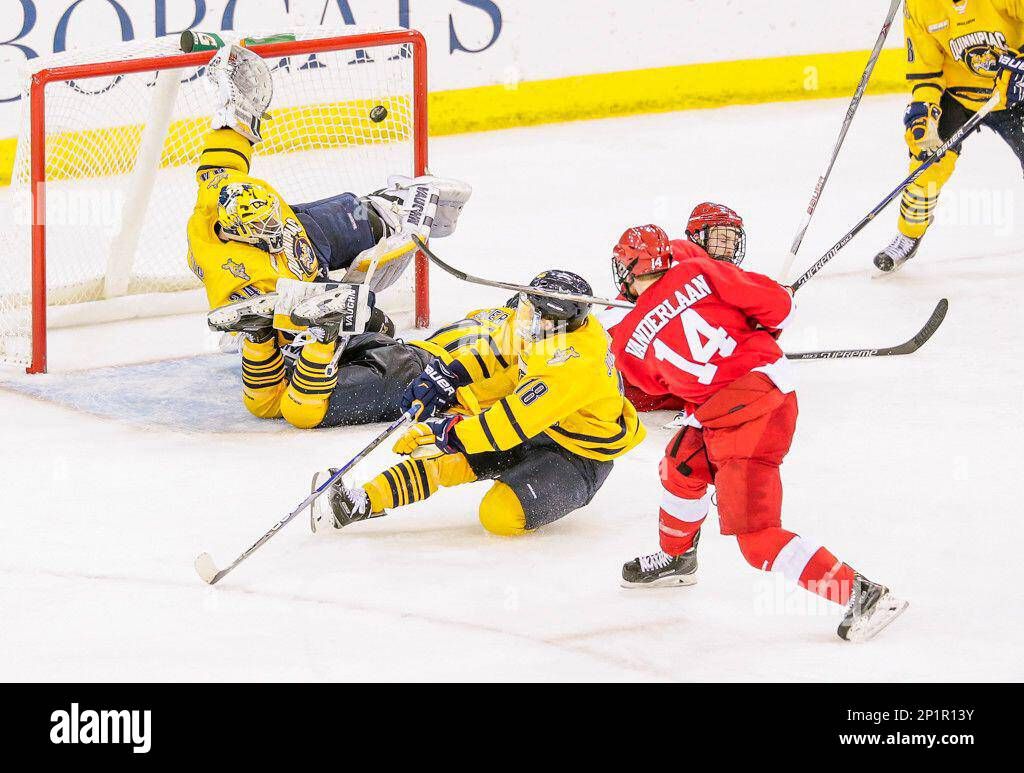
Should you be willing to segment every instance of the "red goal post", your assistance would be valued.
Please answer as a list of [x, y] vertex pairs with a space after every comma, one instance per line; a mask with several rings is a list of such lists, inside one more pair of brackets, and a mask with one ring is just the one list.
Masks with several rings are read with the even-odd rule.
[[[213, 57], [214, 51], [197, 52], [48, 67], [33, 72], [28, 91], [29, 111], [31, 218], [31, 358], [26, 368], [29, 373], [45, 372], [47, 367], [48, 290], [53, 284], [53, 261], [48, 254], [47, 204], [48, 168], [47, 86], [57, 83], [75, 83], [95, 78], [117, 78], [134, 74], [201, 68]], [[373, 52], [384, 47], [401, 53], [389, 59], [411, 57], [411, 127], [401, 136], [411, 144], [412, 168], [407, 170], [394, 169], [381, 171], [419, 175], [426, 173], [428, 164], [428, 127], [426, 42], [421, 33], [413, 29], [303, 39], [252, 46], [253, 51], [268, 60], [283, 60], [300, 56], [309, 57], [308, 62], [319, 62], [317, 55], [357, 52], [361, 54], [342, 66], [350, 68], [372, 67]], [[427, 259], [418, 253], [415, 260], [414, 299], [414, 321], [419, 328], [429, 325], [429, 292]], [[377, 96], [324, 94], [326, 99], [351, 99], [363, 108]], [[361, 136], [353, 144], [372, 144], [374, 139]], [[338, 193], [347, 190], [343, 179], [338, 179]], [[183, 246], [177, 258], [184, 264], [187, 257]], [[184, 244], [185, 220], [180, 221], [181, 239]], [[278, 100], [278, 84], [275, 72], [275, 104]], [[278, 185], [278, 180], [267, 173], [266, 178]], [[386, 181], [381, 177], [376, 187], [383, 187]], [[355, 134], [365, 133], [365, 129], [357, 128]], [[260, 162], [258, 151], [254, 167]], [[333, 131], [342, 127], [330, 126]], [[0, 358], [3, 353], [0, 339]]]

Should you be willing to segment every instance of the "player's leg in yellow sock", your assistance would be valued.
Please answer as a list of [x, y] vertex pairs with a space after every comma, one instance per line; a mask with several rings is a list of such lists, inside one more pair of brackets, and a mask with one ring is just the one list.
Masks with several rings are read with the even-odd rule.
[[327, 412], [330, 398], [337, 384], [337, 373], [330, 377], [326, 376], [326, 370], [335, 353], [337, 342], [333, 341], [327, 343], [311, 342], [303, 346], [301, 353], [281, 402], [281, 408], [284, 418], [295, 427], [306, 429], [316, 427], [322, 422]]
[[376, 513], [424, 500], [436, 492], [440, 486], [449, 487], [475, 481], [477, 477], [463, 454], [452, 454], [433, 459], [419, 460], [409, 459], [386, 470], [363, 486], [370, 499], [371, 512]]
[[286, 387], [284, 362], [275, 337], [263, 342], [254, 342], [245, 337], [242, 346], [243, 402], [251, 413], [260, 418], [277, 418], [281, 416], [281, 397]]
[[479, 518], [481, 523], [488, 532], [502, 536], [516, 536], [525, 534], [527, 530], [526, 515], [522, 505], [514, 491], [505, 483], [498, 481], [487, 493], [481, 503], [479, 510]]
[[[949, 151], [938, 161], [931, 166], [912, 184], [904, 190], [901, 202], [898, 228], [903, 235], [915, 239], [922, 237], [932, 221], [941, 189], [953, 173], [958, 157], [957, 153]], [[920, 166], [921, 162], [912, 161], [910, 168], [911, 173]]]

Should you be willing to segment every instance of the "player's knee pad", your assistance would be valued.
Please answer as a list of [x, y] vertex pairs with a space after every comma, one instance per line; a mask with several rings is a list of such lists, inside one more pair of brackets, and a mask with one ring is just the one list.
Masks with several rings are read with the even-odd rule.
[[480, 506], [479, 513], [480, 522], [488, 532], [502, 536], [516, 536], [526, 533], [527, 527], [525, 512], [515, 492], [507, 485], [499, 481], [495, 483], [485, 496]]
[[741, 552], [748, 563], [755, 568], [766, 571], [770, 570], [776, 558], [782, 549], [796, 535], [779, 527], [770, 527], [756, 531], [737, 534], [737, 541]]

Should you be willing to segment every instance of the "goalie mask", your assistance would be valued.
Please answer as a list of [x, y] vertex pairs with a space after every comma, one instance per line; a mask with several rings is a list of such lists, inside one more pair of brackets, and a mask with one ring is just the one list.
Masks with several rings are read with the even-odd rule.
[[271, 253], [280, 253], [284, 246], [284, 233], [281, 204], [277, 196], [262, 186], [250, 183], [229, 183], [220, 190], [218, 202], [218, 221], [221, 237], [249, 244]]
[[[544, 297], [523, 292], [517, 296], [516, 305], [515, 330], [525, 343], [533, 343], [556, 334], [572, 332], [583, 326], [590, 312], [591, 304], [587, 302]], [[537, 275], [530, 283], [529, 287], [562, 293], [580, 295], [592, 295], [592, 288], [584, 278], [571, 272], [559, 270], [550, 270]]]
[[742, 219], [735, 211], [724, 205], [708, 202], [704, 202], [695, 207], [686, 226], [686, 234], [689, 239], [704, 249], [712, 258], [739, 265], [745, 257], [745, 233]]

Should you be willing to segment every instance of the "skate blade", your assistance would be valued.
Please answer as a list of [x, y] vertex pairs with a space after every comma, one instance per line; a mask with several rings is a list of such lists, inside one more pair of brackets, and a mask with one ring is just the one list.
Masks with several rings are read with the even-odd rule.
[[898, 263], [895, 263], [891, 269], [885, 270], [880, 269], [876, 266], [876, 271], [870, 276], [874, 280], [879, 280], [889, 278], [897, 274], [911, 261], [906, 260]]
[[871, 640], [905, 611], [909, 605], [908, 601], [894, 597], [891, 593], [886, 593], [879, 601], [874, 612], [869, 616], [861, 618], [852, 625], [848, 634], [847, 641], [855, 643], [861, 643]]
[[[324, 533], [328, 531], [334, 530], [332, 525], [323, 522], [319, 516], [317, 504], [321, 501], [322, 497], [311, 503], [310, 508], [310, 529], [313, 534]], [[326, 478], [324, 476], [329, 477], [330, 473], [326, 473], [323, 471], [318, 471], [313, 475], [311, 483], [311, 493], [317, 490]], [[327, 496], [325, 491], [322, 496]]]
[[690, 586], [697, 584], [698, 579], [695, 573], [694, 575], [674, 576], [663, 578], [649, 582], [630, 582], [624, 579], [620, 580], [620, 587], [627, 589], [645, 589]]

